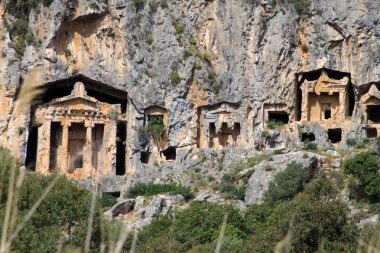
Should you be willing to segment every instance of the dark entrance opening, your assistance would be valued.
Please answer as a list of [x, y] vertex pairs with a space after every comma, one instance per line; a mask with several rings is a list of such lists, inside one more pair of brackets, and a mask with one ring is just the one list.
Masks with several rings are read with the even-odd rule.
[[28, 140], [27, 145], [27, 149], [26, 156], [25, 165], [27, 169], [35, 170], [36, 160], [37, 156], [38, 138], [38, 127], [30, 127], [29, 132]]
[[162, 152], [162, 153], [165, 157], [167, 161], [175, 161], [176, 159], [176, 148], [174, 147], [169, 147], [163, 151]]
[[209, 125], [209, 140], [210, 138], [209, 144], [209, 148], [213, 148], [214, 145], [213, 140], [213, 139], [216, 134], [216, 127], [214, 122], [211, 122]]
[[310, 142], [315, 141], [315, 135], [312, 133], [302, 133], [301, 137], [301, 141], [304, 142], [308, 142], [306, 141]]
[[59, 149], [61, 145], [62, 141], [62, 127], [60, 123], [58, 122], [52, 122], [51, 124], [50, 143], [50, 152], [49, 167], [49, 171], [52, 171], [57, 169], [58, 160], [59, 160], [61, 156], [59, 153]]
[[126, 153], [125, 155], [126, 145], [126, 123], [124, 122], [119, 122], [117, 125], [117, 137], [116, 156], [116, 175], [124, 175], [125, 173], [125, 161]]
[[116, 191], [118, 192], [104, 192], [101, 194], [106, 195], [107, 195], [117, 198], [121, 196], [121, 195], [120, 191]]
[[368, 106], [367, 108], [367, 112], [368, 120], [374, 123], [380, 123], [380, 106]]
[[368, 138], [376, 138], [377, 136], [377, 129], [375, 128], [368, 128], [366, 129], [367, 137]]
[[355, 98], [353, 86], [351, 83], [348, 86], [347, 92], [348, 94], [348, 104], [346, 112], [346, 116], [352, 116], [353, 114], [355, 103]]
[[302, 92], [301, 88], [297, 82], [296, 83], [296, 90], [295, 95], [296, 93], [295, 108], [295, 119], [296, 121], [300, 121], [301, 120], [302, 108]]
[[287, 124], [289, 121], [289, 117], [288, 113], [287, 113], [283, 111], [269, 111], [268, 114], [268, 121], [273, 121], [283, 123], [283, 124]]
[[330, 119], [331, 117], [331, 109], [329, 110], [325, 110], [324, 113], [324, 119]]
[[334, 129], [328, 129], [328, 137], [331, 143], [339, 143], [341, 140], [342, 136], [342, 132], [341, 128], [336, 128]]
[[149, 162], [150, 156], [150, 152], [141, 151], [140, 154], [140, 159], [141, 163], [146, 164], [150, 163]]

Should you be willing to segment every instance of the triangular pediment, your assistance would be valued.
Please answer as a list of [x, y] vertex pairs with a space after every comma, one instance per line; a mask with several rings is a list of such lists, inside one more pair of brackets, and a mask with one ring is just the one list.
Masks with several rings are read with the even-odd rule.
[[362, 96], [363, 103], [366, 104], [380, 104], [380, 92], [376, 86], [377, 85], [372, 85], [369, 90], [366, 94]]
[[90, 110], [97, 109], [97, 101], [90, 100], [83, 97], [73, 97], [75, 98], [63, 99], [59, 101], [52, 101], [54, 102], [50, 104], [50, 106], [57, 107], [67, 107], [71, 108], [75, 110]]
[[77, 109], [81, 107], [83, 107], [83, 109], [87, 109], [96, 108], [99, 101], [92, 97], [88, 96], [83, 83], [77, 82], [74, 86], [74, 88], [71, 93], [70, 95], [55, 99], [50, 102], [50, 106], [66, 106], [75, 107], [75, 109]]

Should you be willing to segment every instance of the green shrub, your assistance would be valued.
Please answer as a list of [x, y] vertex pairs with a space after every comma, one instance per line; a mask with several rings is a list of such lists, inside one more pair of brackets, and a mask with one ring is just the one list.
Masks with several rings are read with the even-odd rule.
[[183, 33], [185, 29], [185, 25], [179, 23], [175, 25], [175, 29], [177, 34], [182, 34]]
[[202, 64], [197, 62], [195, 65], [195, 69], [198, 69], [196, 70], [202, 69]]
[[[362, 188], [363, 190], [362, 196], [358, 196], [359, 200], [361, 198], [370, 200], [372, 202], [376, 202], [380, 200], [380, 178], [379, 174], [380, 166], [380, 162], [378, 157], [375, 152], [371, 151], [367, 151], [357, 155], [353, 158], [345, 160], [343, 164], [344, 173], [351, 175], [358, 180], [357, 185], [358, 189]], [[357, 192], [353, 195], [362, 195]]]
[[233, 199], [244, 200], [245, 194], [245, 187], [239, 185], [239, 178], [236, 177], [238, 176], [230, 173], [227, 173], [223, 175], [221, 182], [218, 187], [219, 191], [222, 192], [225, 198]]
[[171, 232], [172, 238], [180, 243], [181, 247], [181, 252], [184, 252], [197, 245], [213, 242], [218, 238], [221, 225], [224, 217], [228, 212], [228, 219], [224, 237], [246, 238], [245, 230], [246, 230], [243, 218], [236, 209], [230, 206], [221, 206], [204, 202], [195, 202], [187, 209], [177, 214]]
[[318, 146], [314, 143], [307, 140], [308, 141], [305, 141], [303, 145], [303, 149], [309, 151], [314, 151], [318, 149]]
[[[286, 235], [291, 235], [289, 239], [288, 252], [355, 252], [357, 248], [357, 229], [354, 223], [350, 223], [347, 219], [348, 209], [347, 205], [339, 200], [337, 196], [337, 191], [333, 183], [324, 175], [322, 175], [307, 185], [303, 193], [299, 193], [292, 201], [281, 202], [274, 207], [273, 211], [268, 207], [254, 207], [253, 218], [253, 222], [247, 219], [247, 226], [251, 227], [259, 233], [252, 238], [250, 245], [250, 252], [274, 252], [274, 246], [284, 239]], [[266, 217], [266, 212], [270, 213], [269, 217]]]
[[263, 154], [259, 154], [253, 157], [249, 157], [247, 160], [247, 166], [249, 167], [253, 167], [260, 163], [261, 162], [265, 160], [269, 160], [267, 159], [271, 157], [271, 155], [270, 154], [262, 153]]
[[347, 138], [346, 141], [347, 145], [352, 147], [356, 145], [357, 144], [357, 140], [354, 138]]
[[99, 201], [102, 207], [105, 209], [111, 208], [113, 206], [117, 203], [117, 199], [116, 197], [109, 194], [103, 194]]
[[285, 124], [284, 122], [273, 120], [269, 120], [266, 122], [266, 126], [270, 129], [274, 129], [283, 127]]
[[190, 44], [195, 46], [197, 43], [197, 42], [196, 38], [192, 37], [189, 39], [189, 42]]
[[278, 155], [283, 154], [283, 153], [285, 149], [277, 149], [273, 151], [272, 154], [274, 155]]
[[211, 61], [211, 56], [208, 52], [204, 51], [203, 53], [202, 51], [202, 58], [208, 62], [210, 63]]
[[303, 18], [307, 17], [311, 15], [311, 4], [310, 0], [290, 0], [291, 3], [294, 7], [298, 15], [302, 18]]
[[133, 0], [133, 3], [136, 5], [140, 5], [144, 3], [144, 0]]
[[290, 199], [295, 196], [298, 192], [302, 191], [304, 186], [311, 178], [311, 171], [303, 168], [302, 164], [294, 162], [289, 164], [285, 170], [276, 174], [273, 181], [269, 185], [268, 191], [264, 194], [265, 200], [271, 203], [275, 203], [279, 201], [282, 201]]
[[160, 4], [162, 8], [168, 8], [168, 0], [161, 0]]
[[250, 207], [247, 210], [245, 214], [246, 222], [247, 229], [248, 229], [250, 233], [254, 234], [254, 235], [262, 233], [268, 227], [269, 223], [268, 219], [272, 213], [274, 208], [269, 204], [266, 201], [265, 203], [258, 205], [260, 204], [254, 204]]
[[175, 195], [179, 194], [183, 195], [186, 200], [188, 200], [194, 197], [192, 193], [189, 188], [181, 186], [178, 186], [178, 185], [174, 183], [166, 184], [155, 184], [151, 183], [147, 184], [140, 182], [138, 182], [126, 192], [126, 197], [129, 198], [134, 198], [138, 196], [151, 196], [164, 193], [167, 193], [171, 195]]
[[155, 137], [159, 137], [163, 138], [165, 136], [166, 132], [162, 117], [158, 116], [150, 116], [148, 121], [147, 132], [150, 135]]
[[171, 83], [176, 84], [180, 83], [181, 79], [180, 75], [179, 74], [177, 71], [172, 71], [169, 76], [171, 81]]

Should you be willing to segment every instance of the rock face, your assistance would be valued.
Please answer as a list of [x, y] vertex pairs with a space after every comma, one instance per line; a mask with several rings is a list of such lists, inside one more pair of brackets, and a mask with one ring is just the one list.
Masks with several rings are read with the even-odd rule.
[[[380, 130], [379, 99], [380, 73], [380, 23], [379, 18], [380, 6], [376, 0], [312, 0], [304, 9], [310, 11], [310, 15], [298, 13], [294, 6], [279, 1], [275, 7], [267, 1], [261, 0], [252, 5], [242, 0], [170, 0], [167, 6], [156, 0], [145, 0], [139, 6], [132, 1], [110, 0], [86, 1], [55, 0], [48, 6], [40, 5], [28, 14], [28, 30], [35, 40], [27, 42], [24, 52], [15, 52], [16, 37], [5, 28], [16, 19], [5, 8], [5, 0], [0, 5], [0, 32], [3, 38], [0, 42], [0, 74], [2, 82], [0, 89], [0, 144], [7, 147], [27, 165], [32, 163], [34, 141], [31, 126], [35, 107], [25, 106], [25, 99], [16, 100], [16, 94], [23, 94], [21, 87], [40, 86], [44, 88], [43, 102], [48, 102], [69, 91], [76, 81], [84, 82], [87, 91], [101, 101], [116, 104], [125, 102], [127, 108], [120, 110], [127, 123], [125, 133], [118, 136], [119, 143], [108, 149], [125, 149], [124, 155], [113, 157], [112, 173], [117, 174], [118, 161], [124, 164], [123, 169], [132, 181], [150, 179], [161, 173], [156, 165], [173, 166], [180, 163], [186, 169], [195, 165], [199, 159], [199, 149], [258, 149], [292, 147], [307, 139], [324, 147], [344, 145], [347, 137], [375, 137]], [[161, 117], [166, 131], [160, 138], [144, 139], [143, 131], [152, 115]], [[267, 121], [281, 121], [284, 125], [269, 131]], [[308, 98], [307, 91], [312, 91], [322, 99]], [[307, 109], [321, 110], [311, 115]]]
[[295, 162], [300, 163], [305, 170], [311, 170], [316, 167], [317, 167], [318, 163], [316, 155], [312, 153], [298, 152], [292, 152], [287, 154], [273, 156], [271, 160], [263, 161], [254, 167], [254, 171], [248, 182], [246, 190], [245, 201], [247, 205], [258, 204], [262, 203], [264, 199], [264, 194], [268, 189], [269, 183], [273, 180], [275, 175], [280, 172], [285, 170], [288, 164]]

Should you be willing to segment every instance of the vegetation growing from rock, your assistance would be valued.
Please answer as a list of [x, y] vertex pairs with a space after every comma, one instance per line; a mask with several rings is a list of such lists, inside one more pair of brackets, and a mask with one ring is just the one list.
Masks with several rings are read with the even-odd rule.
[[283, 127], [286, 124], [280, 121], [272, 120], [268, 120], [266, 123], [266, 124], [269, 129], [275, 129]]
[[279, 172], [275, 177], [273, 181], [269, 184], [269, 188], [265, 195], [265, 200], [271, 203], [275, 203], [280, 201], [284, 201], [292, 198], [299, 192], [303, 190], [304, 185], [311, 179], [311, 171], [307, 169], [303, 168], [302, 164], [297, 163], [292, 161], [283, 172]]
[[177, 183], [163, 184], [155, 184], [151, 183], [147, 184], [140, 182], [138, 182], [126, 192], [126, 197], [129, 198], [134, 198], [138, 196], [149, 196], [166, 193], [171, 195], [175, 195], [179, 194], [183, 196], [187, 200], [193, 198], [193, 194], [189, 188], [182, 186], [175, 184]]
[[13, 39], [13, 45], [16, 50], [19, 54], [23, 54], [24, 49], [27, 43], [31, 43], [35, 40], [32, 34], [28, 29], [28, 19], [30, 11], [34, 8], [37, 8], [39, 4], [43, 3], [42, 4], [47, 7], [54, 1], [52, 0], [27, 0], [29, 1], [21, 0], [14, 0], [10, 1], [7, 1], [6, 6], [7, 11], [14, 17], [14, 21], [13, 19], [6, 20], [5, 24], [10, 33], [10, 34]]
[[180, 83], [181, 79], [180, 75], [179, 74], [177, 71], [172, 71], [169, 76], [171, 81], [171, 83], [176, 84]]
[[350, 182], [349, 189], [352, 196], [358, 199], [366, 199], [372, 202], [378, 202], [380, 199], [380, 177], [379, 173], [380, 167], [380, 161], [376, 153], [372, 151], [367, 151], [357, 155], [351, 159], [344, 161], [343, 167], [346, 174], [354, 176]]

